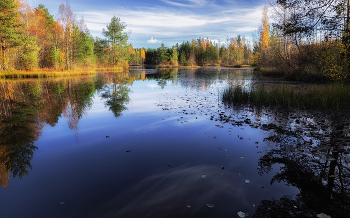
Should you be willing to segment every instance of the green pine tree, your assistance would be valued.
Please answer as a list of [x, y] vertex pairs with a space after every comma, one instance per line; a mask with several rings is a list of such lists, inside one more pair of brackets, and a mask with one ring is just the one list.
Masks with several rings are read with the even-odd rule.
[[116, 65], [118, 60], [118, 64], [123, 65], [127, 62], [128, 58], [127, 51], [127, 45], [128, 35], [124, 32], [123, 32], [126, 27], [126, 25], [122, 24], [119, 17], [114, 16], [111, 20], [111, 21], [112, 22], [107, 25], [107, 30], [103, 28], [103, 33], [102, 33], [109, 41], [112, 51], [112, 65]]
[[17, 4], [15, 0], [1, 0], [0, 3], [0, 70], [6, 69], [8, 64], [8, 58], [6, 52], [9, 48], [12, 48], [23, 44], [23, 32], [18, 28], [23, 25], [18, 21], [19, 14], [17, 8], [18, 8]]

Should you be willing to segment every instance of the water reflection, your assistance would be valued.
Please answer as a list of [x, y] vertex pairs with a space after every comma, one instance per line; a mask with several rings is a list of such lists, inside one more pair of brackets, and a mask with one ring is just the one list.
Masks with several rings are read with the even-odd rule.
[[96, 91], [100, 93], [101, 97], [105, 99], [106, 105], [114, 114], [116, 118], [120, 117], [123, 111], [127, 109], [126, 106], [129, 100], [128, 94], [131, 90], [126, 86], [136, 79], [142, 77], [130, 77], [126, 74], [119, 75], [115, 74], [102, 74], [94, 78], [92, 77], [83, 77], [66, 79], [50, 80], [38, 80], [0, 81], [0, 141], [1, 145], [0, 154], [0, 179], [2, 187], [8, 187], [10, 171], [14, 178], [23, 178], [23, 176], [28, 175], [28, 169], [31, 169], [31, 162], [34, 152], [38, 148], [33, 144], [41, 135], [45, 125], [55, 126], [62, 115], [67, 121], [67, 126], [75, 133], [77, 141], [79, 121], [83, 116], [91, 107], [93, 103], [93, 98]]
[[[266, 147], [262, 149], [261, 156], [258, 161], [259, 175], [268, 174], [274, 167], [282, 165], [279, 172], [274, 175], [270, 184], [284, 182], [299, 189], [300, 193], [295, 195], [287, 196], [277, 199], [265, 200], [261, 201], [253, 217], [316, 217], [317, 214], [323, 213], [335, 217], [350, 217], [350, 185], [349, 124], [350, 118], [348, 114], [342, 112], [326, 111], [294, 110], [286, 111], [273, 108], [257, 108], [249, 106], [225, 105], [228, 107], [226, 113], [239, 114], [242, 116], [241, 121], [228, 120], [221, 115], [215, 118], [223, 123], [228, 121], [236, 125], [240, 123], [253, 128], [260, 128], [266, 132]], [[249, 123], [243, 121], [244, 115], [250, 118]]]
[[[104, 212], [95, 215], [101, 217], [142, 217], [146, 216], [157, 217], [164, 217], [164, 213], [168, 217], [192, 217], [190, 216], [203, 217], [211, 216], [218, 217], [226, 217], [231, 208], [230, 206], [234, 201], [237, 206], [242, 208], [250, 206], [249, 200], [245, 197], [248, 193], [243, 189], [237, 186], [231, 185], [241, 180], [234, 173], [227, 171], [223, 171], [220, 167], [207, 165], [189, 166], [183, 166], [154, 174], [144, 179], [139, 183], [131, 187], [122, 194], [117, 196], [106, 204], [95, 210]], [[206, 204], [215, 201], [214, 205], [217, 210], [206, 207]], [[202, 173], [206, 173], [206, 177], [202, 178]]]
[[[78, 137], [78, 133], [83, 134], [81, 120], [94, 106], [98, 98], [110, 112], [110, 117], [118, 118], [113, 123], [116, 134], [107, 139], [96, 134], [90, 137], [87, 132], [80, 140], [90, 143], [84, 149], [66, 152], [50, 165], [62, 167], [70, 175], [77, 174], [79, 178], [70, 178], [62, 189], [68, 189], [76, 194], [91, 197], [70, 200], [71, 205], [66, 207], [78, 214], [88, 210], [86, 217], [144, 217], [150, 213], [154, 217], [203, 217], [233, 217], [240, 209], [256, 217], [314, 217], [322, 212], [333, 217], [350, 217], [349, 198], [349, 168], [350, 117], [345, 114], [323, 111], [283, 111], [272, 108], [256, 108], [245, 105], [231, 105], [221, 101], [220, 93], [229, 83], [252, 87], [257, 79], [248, 69], [234, 70], [213, 67], [194, 69], [130, 69], [128, 73], [105, 73], [90, 77], [44, 80], [0, 81], [0, 179], [2, 187], [8, 186], [10, 176], [21, 178], [29, 173], [34, 153], [38, 148], [34, 144], [43, 134], [45, 125], [56, 126], [64, 118], [69, 129]], [[145, 98], [152, 93], [152, 100], [147, 99], [138, 104], [151, 101], [152, 112], [141, 116], [139, 112], [132, 111], [133, 91]], [[141, 87], [149, 89], [150, 84], [162, 88], [148, 93]], [[101, 119], [100, 126], [88, 126], [94, 131], [109, 122]], [[62, 156], [67, 158], [68, 165], [60, 163]], [[168, 167], [168, 158], [178, 162]], [[206, 207], [207, 202], [215, 204], [215, 208]], [[299, 190], [298, 194], [286, 195], [295, 192], [291, 187]], [[244, 179], [250, 179], [252, 183], [245, 185]], [[83, 184], [84, 188], [77, 188], [73, 184]], [[156, 131], [149, 127], [158, 124]], [[208, 176], [204, 179], [200, 176], [204, 173]], [[53, 207], [58, 213], [62, 210]], [[69, 157], [68, 152], [76, 154]], [[77, 158], [85, 160], [76, 162]]]

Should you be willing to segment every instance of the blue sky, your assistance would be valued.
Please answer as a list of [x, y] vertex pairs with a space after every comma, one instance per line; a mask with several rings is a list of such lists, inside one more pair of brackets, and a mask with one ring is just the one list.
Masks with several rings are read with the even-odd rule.
[[[104, 37], [100, 34], [114, 15], [127, 25], [126, 31], [130, 34], [129, 42], [136, 48], [144, 47], [147, 48], [158, 48], [163, 42], [168, 48], [173, 45], [201, 37], [207, 38], [224, 43], [228, 37], [235, 37], [241, 34], [251, 41], [261, 22], [262, 12], [263, 7], [269, 0], [70, 0], [69, 3], [73, 12], [78, 20], [83, 16], [89, 30], [94, 37]], [[30, 6], [36, 6], [42, 4], [47, 7], [52, 15], [56, 15], [60, 4], [67, 1], [47, 0], [29, 0]]]

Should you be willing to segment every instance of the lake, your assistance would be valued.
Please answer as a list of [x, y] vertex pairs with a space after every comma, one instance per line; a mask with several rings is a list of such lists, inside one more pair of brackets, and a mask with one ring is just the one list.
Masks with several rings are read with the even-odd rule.
[[248, 105], [234, 105], [222, 101], [221, 94], [230, 85], [249, 87], [263, 83], [274, 85], [287, 82], [258, 76], [250, 69], [240, 69], [217, 67], [204, 67], [196, 69], [147, 69], [143, 67], [131, 67], [127, 73], [98, 73], [92, 76], [46, 79], [0, 80], [0, 183], [0, 205], [1, 217], [153, 217], [318, 217], [350, 217], [350, 155], [349, 114], [335, 111], [284, 110], [271, 107], [258, 108]]

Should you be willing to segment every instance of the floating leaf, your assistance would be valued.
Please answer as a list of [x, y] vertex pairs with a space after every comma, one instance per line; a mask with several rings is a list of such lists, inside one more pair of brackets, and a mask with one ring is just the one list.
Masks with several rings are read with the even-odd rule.
[[335, 175], [330, 175], [329, 177], [333, 178], [337, 177]]
[[206, 206], [210, 208], [214, 208], [215, 206], [215, 205], [211, 203], [207, 203]]
[[241, 211], [240, 211], [237, 213], [239, 217], [243, 218], [246, 217], [246, 213], [245, 213]]
[[320, 218], [331, 218], [331, 217], [323, 213], [319, 214], [317, 214], [317, 217]]
[[241, 176], [243, 174], [239, 173], [237, 175]]

